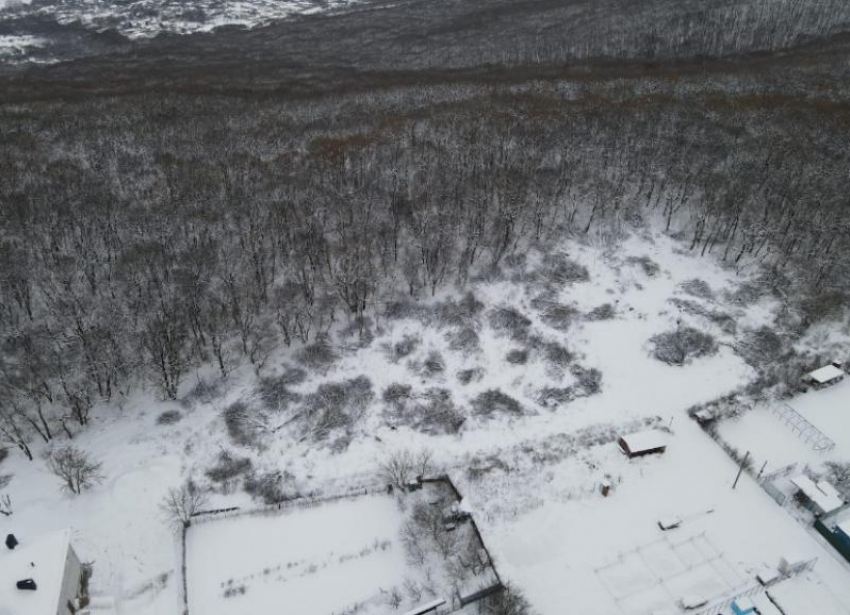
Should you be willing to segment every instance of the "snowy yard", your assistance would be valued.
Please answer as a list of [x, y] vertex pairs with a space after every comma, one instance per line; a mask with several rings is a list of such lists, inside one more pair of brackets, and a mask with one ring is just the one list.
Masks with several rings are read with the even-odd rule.
[[272, 516], [247, 516], [201, 523], [191, 528], [187, 538], [187, 580], [191, 612], [206, 615], [229, 615], [272, 612], [276, 609], [301, 615], [329, 615], [343, 612], [357, 605], [363, 605], [362, 613], [384, 612], [386, 606], [380, 592], [402, 583], [407, 572], [404, 549], [398, 540], [402, 517], [393, 498], [382, 496], [365, 496], [350, 500], [343, 500]]

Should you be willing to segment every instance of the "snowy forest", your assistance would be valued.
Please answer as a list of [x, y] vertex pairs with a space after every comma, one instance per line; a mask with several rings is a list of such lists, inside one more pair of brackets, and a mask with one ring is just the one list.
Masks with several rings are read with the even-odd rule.
[[[809, 323], [845, 304], [850, 290], [850, 176], [850, 117], [845, 37], [832, 35], [850, 19], [846, 2], [756, 2], [710, 2], [696, 15], [659, 1], [627, 3], [664, 16], [627, 29], [615, 11], [591, 23], [592, 38], [564, 43], [551, 27], [502, 51], [492, 50], [494, 32], [528, 29], [531, 20], [568, 17], [570, 6], [529, 3], [520, 20], [509, 16], [515, 4], [464, 5], [465, 24], [451, 7], [430, 16], [443, 30], [421, 26], [422, 51], [438, 46], [419, 69], [413, 44], [393, 58], [403, 70], [381, 66], [391, 55], [376, 56], [368, 49], [348, 55], [359, 20], [338, 15], [310, 20], [308, 26], [341, 29], [312, 50], [306, 37], [288, 41], [270, 55], [292, 51], [292, 64], [267, 83], [223, 60], [231, 46], [264, 49], [271, 34], [235, 32], [194, 71], [191, 51], [168, 67], [155, 61], [172, 53], [174, 41], [151, 41], [135, 52], [9, 75], [2, 87], [0, 169], [0, 325], [3, 351], [0, 369], [0, 434], [28, 454], [28, 441], [72, 433], [87, 423], [91, 406], [147, 381], [171, 399], [191, 367], [214, 361], [223, 377], [239, 362], [261, 367], [272, 347], [297, 342], [320, 345], [333, 323], [360, 324], [449, 286], [495, 275], [510, 256], [570, 236], [594, 235], [613, 247], [628, 229], [652, 222], [684, 239], [691, 251], [731, 263], [762, 262], [791, 302], [801, 296]], [[315, 80], [305, 81], [297, 57], [316, 51]], [[389, 23], [409, 17], [403, 9], [387, 9]], [[470, 66], [481, 57], [488, 68], [448, 70], [449, 66]], [[202, 36], [186, 44], [199, 51], [210, 43]], [[119, 59], [127, 63], [119, 74], [104, 70]], [[795, 43], [795, 52], [767, 53]], [[472, 34], [452, 37], [453, 27]]]

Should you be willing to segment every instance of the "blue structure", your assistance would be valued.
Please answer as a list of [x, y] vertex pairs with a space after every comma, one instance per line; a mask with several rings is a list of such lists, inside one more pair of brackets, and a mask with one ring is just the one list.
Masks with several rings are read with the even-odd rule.
[[738, 598], [732, 602], [732, 610], [735, 615], [752, 615], [756, 613], [755, 606], [749, 598]]

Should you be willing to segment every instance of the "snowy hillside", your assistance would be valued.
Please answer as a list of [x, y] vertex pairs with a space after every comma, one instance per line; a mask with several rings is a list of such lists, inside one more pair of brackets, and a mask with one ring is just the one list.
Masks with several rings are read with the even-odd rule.
[[[94, 597], [115, 599], [119, 613], [161, 615], [179, 612], [180, 545], [159, 504], [168, 489], [190, 478], [212, 493], [207, 508], [260, 506], [266, 497], [338, 492], [376, 483], [381, 462], [398, 450], [432, 451], [434, 468], [445, 470], [460, 485], [492, 549], [502, 576], [524, 591], [540, 615], [558, 615], [566, 603], [606, 613], [642, 614], [653, 605], [671, 605], [670, 595], [698, 587], [711, 598], [746, 587], [759, 567], [793, 551], [819, 560], [813, 582], [827, 585], [836, 615], [850, 606], [846, 569], [750, 481], [731, 491], [737, 467], [685, 414], [686, 409], [744, 386], [755, 375], [732, 348], [741, 337], [773, 320], [778, 303], [768, 295], [737, 303], [729, 300], [752, 276], [682, 253], [674, 240], [657, 235], [633, 235], [616, 254], [594, 242], [564, 244], [562, 256], [533, 253], [514, 261], [506, 277], [480, 281], [430, 301], [435, 310], [395, 310], [363, 331], [338, 328], [324, 357], [296, 345], [276, 351], [259, 375], [244, 367], [220, 383], [213, 367], [201, 369], [181, 390], [182, 402], [161, 403], [149, 390], [97, 408], [97, 421], [72, 441], [103, 463], [104, 482], [80, 496], [64, 494], [42, 460], [46, 448], [35, 447], [35, 462], [13, 453], [0, 467], [9, 476], [14, 515], [0, 518], [0, 532], [35, 533], [71, 526], [82, 559], [95, 562]], [[244, 560], [189, 558], [190, 591], [235, 573], [237, 591], [225, 592], [229, 613], [253, 613], [286, 597], [289, 585], [253, 580], [263, 566], [251, 557]], [[216, 554], [232, 553], [238, 544], [280, 531], [281, 556], [273, 549], [259, 561], [280, 562], [299, 558], [287, 545], [301, 531], [294, 523], [323, 523], [305, 512], [299, 517], [271, 517], [255, 530], [237, 519], [205, 524], [190, 537], [193, 551], [224, 540]], [[392, 519], [364, 533], [312, 547], [340, 555], [387, 540], [387, 547], [355, 570], [384, 591], [403, 586], [406, 576], [390, 562], [403, 560]], [[653, 357], [655, 335], [691, 326], [706, 332], [718, 342], [706, 355], [672, 366]], [[618, 435], [650, 426], [668, 431], [668, 454], [630, 462], [615, 446]], [[328, 595], [380, 604], [379, 613], [397, 612], [379, 597], [346, 584], [346, 593]], [[322, 406], [340, 413], [323, 422], [305, 415], [312, 399], [334, 391]], [[547, 289], [538, 285], [555, 262], [575, 273]], [[655, 522], [671, 515], [686, 519], [683, 528], [670, 537], [660, 535]], [[364, 516], [391, 515], [392, 507], [366, 505]], [[206, 612], [219, 612], [212, 590], [202, 592]], [[272, 493], [253, 484], [272, 475]], [[500, 318], [513, 308], [529, 318]], [[598, 487], [611, 483], [613, 494], [603, 498]], [[346, 523], [328, 516], [328, 529]], [[228, 414], [237, 405], [249, 414]], [[385, 564], [396, 576], [379, 573]]]

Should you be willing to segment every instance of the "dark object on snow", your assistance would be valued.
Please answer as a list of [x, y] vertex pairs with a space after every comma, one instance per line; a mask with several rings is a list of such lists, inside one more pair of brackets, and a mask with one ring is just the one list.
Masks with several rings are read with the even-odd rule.
[[8, 534], [5, 541], [6, 546], [10, 550], [14, 550], [19, 543], [15, 536], [12, 534]]
[[26, 590], [35, 591], [37, 588], [35, 581], [32, 579], [27, 579], [25, 580], [18, 581], [16, 585], [18, 590]]

